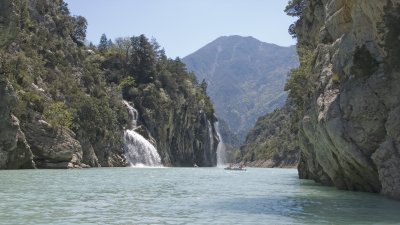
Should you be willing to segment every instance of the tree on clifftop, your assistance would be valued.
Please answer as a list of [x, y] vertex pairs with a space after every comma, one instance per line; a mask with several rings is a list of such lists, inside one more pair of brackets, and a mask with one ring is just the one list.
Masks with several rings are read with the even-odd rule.
[[156, 68], [157, 58], [154, 45], [151, 43], [149, 41], [143, 34], [138, 37], [132, 37], [131, 40], [132, 45], [131, 64], [132, 73], [136, 76], [139, 83], [147, 83], [153, 81], [155, 76]]
[[[290, 0], [284, 11], [287, 15], [294, 17], [300, 17], [303, 15], [303, 11], [305, 7], [306, 3], [307, 0]], [[295, 29], [297, 21], [296, 23], [291, 24], [288, 30], [289, 34], [294, 38], [296, 38], [297, 37]]]
[[284, 11], [287, 15], [295, 17], [301, 17], [303, 13], [303, 10], [305, 6], [306, 0], [290, 0]]
[[73, 28], [71, 36], [74, 41], [75, 42], [80, 45], [83, 45], [86, 37], [87, 21], [84, 17], [80, 16], [76, 16], [78, 17], [73, 17], [72, 22], [73, 20]]
[[100, 39], [99, 45], [98, 46], [98, 50], [103, 53], [108, 49], [108, 41], [107, 36], [103, 33]]

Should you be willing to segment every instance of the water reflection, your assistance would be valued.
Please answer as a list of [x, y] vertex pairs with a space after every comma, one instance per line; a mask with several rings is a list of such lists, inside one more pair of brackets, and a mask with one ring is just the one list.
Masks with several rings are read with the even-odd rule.
[[48, 170], [0, 171], [0, 224], [252, 224], [374, 224], [400, 224], [400, 202], [390, 200], [374, 194], [339, 191], [334, 188], [320, 186], [310, 181], [297, 180], [297, 170], [271, 169], [250, 169], [245, 172], [235, 172], [212, 168], [171, 168], [167, 169], [101, 168], [99, 169], [58, 171]]

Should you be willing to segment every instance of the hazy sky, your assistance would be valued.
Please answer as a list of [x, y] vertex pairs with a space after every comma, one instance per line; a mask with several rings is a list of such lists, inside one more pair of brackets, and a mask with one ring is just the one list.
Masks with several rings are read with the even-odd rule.
[[69, 6], [72, 15], [83, 15], [88, 21], [87, 39], [97, 44], [103, 32], [110, 38], [144, 35], [154, 37], [166, 51], [167, 56], [174, 58], [178, 56], [183, 57], [195, 51], [210, 42], [221, 36], [233, 35], [252, 36], [262, 41], [283, 46], [295, 45], [295, 40], [291, 38], [287, 31], [294, 18], [288, 17], [283, 11], [288, 0], [113, 0], [97, 0], [93, 1], [87, 0], [65, 0]]

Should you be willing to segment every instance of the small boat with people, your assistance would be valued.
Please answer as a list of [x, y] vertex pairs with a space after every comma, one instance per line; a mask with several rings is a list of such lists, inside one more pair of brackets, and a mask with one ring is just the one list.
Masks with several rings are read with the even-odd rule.
[[224, 168], [226, 170], [233, 170], [242, 171], [246, 171], [245, 165], [243, 163], [239, 164], [241, 165], [229, 164], [229, 166]]

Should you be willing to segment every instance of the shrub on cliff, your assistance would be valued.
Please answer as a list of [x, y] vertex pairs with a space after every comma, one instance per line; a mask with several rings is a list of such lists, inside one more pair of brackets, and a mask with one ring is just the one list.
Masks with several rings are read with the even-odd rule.
[[66, 105], [62, 102], [57, 102], [53, 103], [47, 107], [46, 108], [43, 114], [43, 115], [46, 119], [53, 127], [58, 128], [70, 128], [72, 124], [73, 118], [73, 114], [67, 109]]
[[289, 77], [285, 86], [285, 91], [289, 91], [289, 98], [294, 100], [295, 104], [302, 108], [305, 102], [309, 99], [311, 94], [315, 89], [315, 85], [312, 80], [312, 66], [315, 59], [315, 55], [313, 51], [307, 47], [298, 45], [297, 51], [298, 51], [300, 61], [300, 65], [297, 69], [292, 69], [288, 75]]

